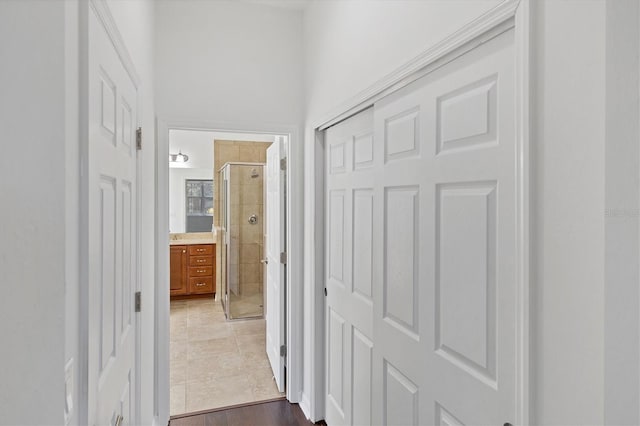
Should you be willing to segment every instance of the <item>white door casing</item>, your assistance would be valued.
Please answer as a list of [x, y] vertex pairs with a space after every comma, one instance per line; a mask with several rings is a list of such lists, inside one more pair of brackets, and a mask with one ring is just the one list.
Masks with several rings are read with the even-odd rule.
[[[519, 411], [517, 346], [522, 320], [518, 315], [518, 210], [518, 150], [517, 146], [514, 35], [512, 28], [396, 92], [375, 103], [373, 142], [356, 144], [357, 132], [344, 131], [358, 121], [367, 121], [368, 110], [325, 131], [326, 167], [326, 333], [326, 418], [328, 424], [443, 425], [469, 424], [486, 425], [516, 423]], [[366, 312], [361, 282], [356, 276], [372, 277], [370, 312]]]
[[371, 384], [373, 337], [373, 266], [372, 247], [380, 245], [379, 236], [374, 230], [373, 223], [374, 210], [373, 183], [375, 179], [373, 165], [373, 111], [369, 109], [327, 130], [325, 135], [326, 159], [326, 259], [326, 356], [326, 420], [329, 425], [352, 424], [363, 425], [371, 423]]
[[265, 200], [266, 233], [265, 237], [266, 301], [266, 350], [279, 392], [284, 392], [285, 386], [285, 354], [281, 354], [280, 348], [286, 345], [285, 309], [286, 285], [286, 276], [285, 265], [281, 263], [280, 254], [285, 251], [285, 229], [286, 225], [285, 218], [286, 207], [285, 196], [286, 175], [280, 166], [285, 152], [281, 135], [277, 136], [275, 141], [267, 149]]
[[88, 294], [88, 423], [94, 425], [115, 424], [121, 415], [123, 424], [136, 424], [136, 350], [137, 316], [135, 312], [134, 296], [138, 287], [137, 260], [137, 176], [136, 125], [138, 118], [138, 100], [137, 87], [95, 10], [90, 8], [88, 26], [88, 135], [87, 160], [88, 246], [87, 260]]

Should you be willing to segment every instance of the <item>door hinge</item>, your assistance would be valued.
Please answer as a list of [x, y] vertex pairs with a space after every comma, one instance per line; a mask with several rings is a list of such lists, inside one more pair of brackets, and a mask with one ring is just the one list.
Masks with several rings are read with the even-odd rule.
[[138, 127], [136, 131], [136, 149], [138, 150], [142, 150], [142, 128], [140, 127]]
[[286, 157], [281, 159], [280, 160], [280, 170], [285, 171], [286, 171], [287, 161]]
[[280, 263], [283, 264], [287, 264], [287, 252], [281, 252], [280, 257]]
[[138, 290], [135, 294], [135, 312], [141, 312], [141, 292], [139, 291]]
[[280, 348], [280, 355], [281, 357], [285, 357], [287, 354], [287, 349], [286, 345], [281, 345]]

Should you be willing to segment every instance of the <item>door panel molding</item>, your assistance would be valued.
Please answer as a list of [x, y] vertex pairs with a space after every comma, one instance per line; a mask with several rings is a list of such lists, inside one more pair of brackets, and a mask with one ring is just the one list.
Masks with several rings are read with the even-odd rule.
[[[91, 189], [86, 174], [89, 162], [90, 138], [89, 108], [91, 104], [89, 48], [93, 17], [104, 31], [136, 93], [134, 99], [116, 98], [114, 92], [112, 117], [103, 117], [103, 130], [108, 131], [105, 119], [108, 118], [125, 123], [119, 135], [113, 132], [113, 142], [115, 146], [119, 138], [121, 145], [130, 147], [130, 157], [135, 155], [131, 142], [135, 128], [140, 118], [138, 113], [134, 124], [132, 114], [133, 104], [140, 105], [139, 92], [142, 81], [106, 0], [91, 0], [78, 3], [79, 33], [79, 58], [80, 162], [81, 177], [80, 182], [80, 264], [80, 282], [89, 283], [89, 222], [90, 209], [89, 200]], [[90, 333], [89, 322], [91, 313], [89, 309], [90, 297], [88, 286], [81, 285], [79, 291], [79, 306], [78, 317], [79, 321], [77, 382], [78, 423], [87, 424], [96, 402], [89, 388], [93, 375], [89, 370], [89, 347], [95, 337]], [[136, 247], [135, 258], [122, 263], [121, 275], [125, 289], [139, 288], [141, 271], [139, 250], [141, 237], [141, 227], [136, 225], [129, 245], [125, 247], [123, 236], [113, 241], [121, 246], [123, 252], [131, 253], [131, 247]], [[135, 368], [135, 372], [129, 371], [127, 384], [120, 399], [122, 412], [135, 413], [135, 420], [128, 416], [128, 422], [139, 424], [141, 412], [140, 407], [140, 368]], [[140, 158], [135, 160], [135, 189], [130, 181], [124, 179], [121, 183], [120, 193], [113, 196], [120, 198], [124, 209], [136, 205], [136, 224], [140, 223], [141, 214], [140, 203]], [[135, 332], [135, 366], [140, 367], [140, 321], [127, 315], [122, 309], [119, 316], [115, 313], [115, 321], [120, 327], [119, 338], [121, 342], [133, 328]], [[102, 80], [103, 98], [101, 104], [105, 106], [105, 91], [107, 81]], [[132, 398], [135, 407], [125, 404], [125, 398]], [[120, 112], [115, 108], [115, 104], [121, 104], [123, 108]], [[126, 222], [122, 224], [130, 230], [131, 224]], [[119, 308], [128, 307], [125, 303]], [[122, 219], [124, 211], [118, 216]]]
[[[323, 292], [325, 277], [325, 208], [325, 164], [326, 150], [324, 130], [372, 106], [380, 100], [509, 30], [514, 29], [515, 99], [515, 134], [516, 170], [515, 183], [516, 203], [514, 207], [517, 242], [516, 249], [517, 304], [514, 308], [519, 325], [516, 334], [516, 413], [515, 424], [530, 424], [530, 355], [529, 340], [531, 319], [530, 315], [529, 240], [530, 227], [529, 210], [531, 189], [530, 162], [530, 0], [506, 0], [395, 70], [331, 111], [312, 120], [306, 130], [308, 139], [314, 141], [313, 148], [304, 152], [307, 169], [305, 208], [305, 222], [313, 224], [305, 233], [305, 276], [309, 282], [307, 291], [311, 298], [309, 309], [310, 317], [305, 333], [309, 334], [311, 349], [306, 375], [311, 378], [312, 385], [308, 395], [303, 395], [302, 409], [314, 421], [325, 418], [325, 346], [325, 298]], [[494, 144], [490, 139], [492, 131], [490, 123], [486, 129], [475, 126], [468, 134], [443, 137], [437, 154], [444, 156]], [[491, 76], [479, 79], [465, 99], [471, 106], [479, 104], [471, 98], [481, 96], [488, 101], [486, 115], [490, 116], [494, 113], [491, 101], [496, 89], [491, 83]], [[438, 412], [454, 423], [456, 418], [442, 409]], [[368, 149], [359, 154], [358, 159], [368, 159]], [[352, 164], [358, 164], [354, 150]], [[448, 108], [452, 105], [440, 105]]]
[[119, 30], [106, 0], [90, 0], [89, 4], [105, 30], [119, 58], [137, 89], [139, 89], [141, 82], [141, 78], [137, 71], [131, 56], [125, 44], [124, 39]]

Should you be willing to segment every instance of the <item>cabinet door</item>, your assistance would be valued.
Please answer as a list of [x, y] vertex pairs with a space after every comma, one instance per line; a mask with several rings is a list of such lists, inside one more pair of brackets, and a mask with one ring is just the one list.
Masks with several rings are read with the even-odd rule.
[[179, 295], [183, 295], [187, 294], [187, 250], [186, 246], [170, 246], [170, 296]]

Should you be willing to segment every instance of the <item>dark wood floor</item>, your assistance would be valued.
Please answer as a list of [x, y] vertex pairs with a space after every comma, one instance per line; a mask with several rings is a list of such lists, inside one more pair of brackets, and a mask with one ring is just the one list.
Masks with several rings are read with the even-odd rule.
[[280, 400], [220, 410], [188, 416], [184, 416], [177, 418], [173, 418], [170, 422], [170, 426], [294, 426], [313, 425], [304, 415], [298, 404], [292, 404], [284, 399]]

